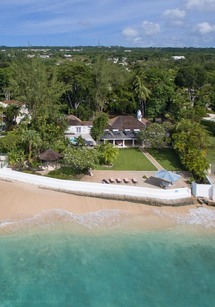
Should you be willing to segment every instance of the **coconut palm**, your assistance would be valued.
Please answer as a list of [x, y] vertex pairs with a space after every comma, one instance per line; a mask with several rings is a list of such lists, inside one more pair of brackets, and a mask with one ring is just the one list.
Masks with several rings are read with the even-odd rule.
[[145, 85], [144, 80], [145, 78], [145, 74], [143, 73], [140, 74], [142, 75], [136, 75], [134, 81], [134, 90], [137, 95], [139, 99], [141, 110], [144, 115], [145, 115], [146, 111], [146, 102], [149, 97], [151, 93], [151, 92]]
[[39, 133], [35, 130], [31, 129], [27, 129], [22, 132], [22, 136], [21, 137], [22, 141], [28, 145], [28, 161], [31, 165], [32, 162], [32, 159], [33, 149], [38, 149], [42, 144], [42, 140]]
[[110, 165], [114, 162], [117, 157], [119, 152], [118, 148], [115, 147], [110, 143], [107, 142], [100, 145], [99, 149], [99, 153], [101, 158], [102, 163], [107, 164], [105, 165]]

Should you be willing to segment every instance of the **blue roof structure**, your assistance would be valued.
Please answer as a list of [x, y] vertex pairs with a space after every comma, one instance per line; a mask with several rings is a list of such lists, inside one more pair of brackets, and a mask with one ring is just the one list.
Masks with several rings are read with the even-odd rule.
[[161, 179], [172, 183], [176, 182], [180, 177], [181, 179], [181, 176], [170, 171], [164, 170], [160, 170], [156, 172], [155, 175], [156, 178], [160, 178]]

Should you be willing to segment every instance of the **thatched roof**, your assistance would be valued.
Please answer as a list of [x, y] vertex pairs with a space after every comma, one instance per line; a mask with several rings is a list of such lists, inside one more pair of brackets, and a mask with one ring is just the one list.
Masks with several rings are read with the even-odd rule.
[[56, 161], [61, 158], [63, 157], [58, 153], [52, 150], [53, 149], [49, 149], [39, 155], [40, 160], [45, 161]]

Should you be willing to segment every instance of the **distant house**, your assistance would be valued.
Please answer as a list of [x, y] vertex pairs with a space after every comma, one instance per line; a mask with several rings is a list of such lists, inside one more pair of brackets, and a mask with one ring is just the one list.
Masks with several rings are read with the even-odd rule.
[[16, 124], [19, 124], [23, 118], [24, 119], [27, 116], [29, 116], [29, 112], [28, 109], [25, 104], [19, 101], [15, 100], [4, 100], [2, 103], [0, 100], [0, 106], [1, 106], [6, 109], [7, 107], [11, 105], [15, 105], [19, 107], [19, 113], [17, 117], [15, 119], [14, 117], [14, 122], [15, 120]]
[[185, 58], [185, 56], [172, 56], [172, 59], [177, 60], [184, 60]]
[[208, 114], [208, 116], [207, 117], [203, 117], [203, 120], [210, 121], [211, 122], [215, 122], [215, 114]]
[[65, 132], [66, 137], [68, 137], [69, 138], [71, 142], [75, 143], [75, 139], [80, 136], [85, 139], [87, 145], [94, 145], [95, 143], [90, 134], [90, 130], [91, 130], [93, 124], [92, 121], [82, 121], [77, 117], [73, 115], [69, 115], [67, 118], [68, 126], [67, 130]]
[[143, 118], [142, 117], [140, 111], [138, 111], [137, 116], [138, 117], [136, 117], [129, 115], [121, 115], [113, 118], [109, 120], [108, 126], [100, 140], [104, 142], [107, 141], [117, 146], [125, 147], [129, 146], [130, 147], [134, 147], [138, 145], [137, 141], [138, 137], [138, 133], [142, 130], [145, 129], [147, 124], [150, 122]]

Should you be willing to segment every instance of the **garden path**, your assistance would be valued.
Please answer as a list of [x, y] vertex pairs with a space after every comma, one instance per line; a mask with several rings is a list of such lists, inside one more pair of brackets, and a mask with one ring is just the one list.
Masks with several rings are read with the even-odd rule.
[[165, 169], [157, 162], [158, 161], [154, 159], [154, 157], [150, 156], [152, 155], [148, 153], [145, 149], [141, 149], [142, 152], [145, 156], [157, 169], [157, 170], [161, 170]]

